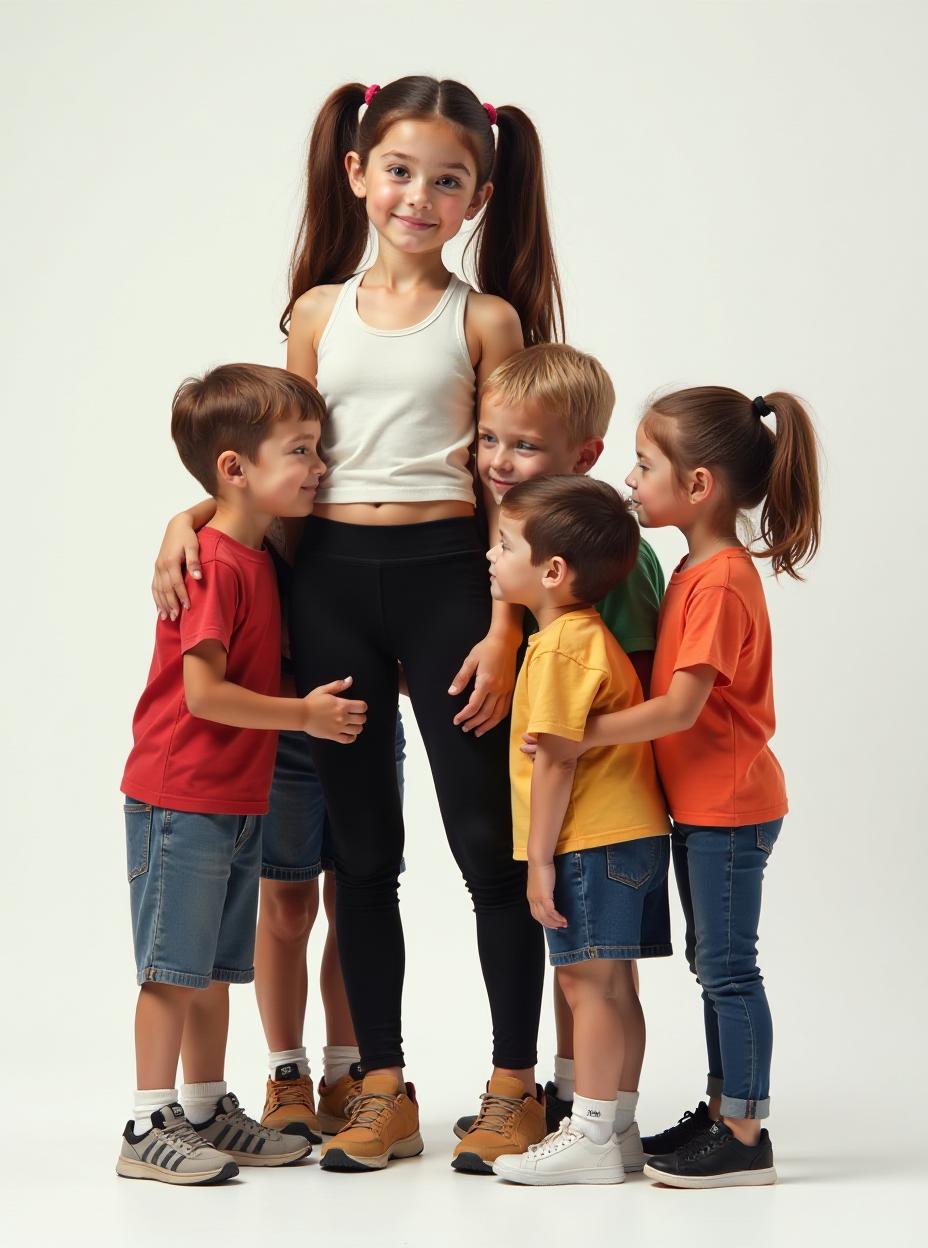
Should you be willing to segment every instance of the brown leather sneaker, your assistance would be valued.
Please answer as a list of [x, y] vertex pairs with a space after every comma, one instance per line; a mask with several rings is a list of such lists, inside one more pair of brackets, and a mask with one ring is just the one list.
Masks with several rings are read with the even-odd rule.
[[366, 1171], [385, 1168], [392, 1158], [416, 1156], [424, 1150], [419, 1130], [419, 1113], [413, 1085], [406, 1082], [404, 1092], [397, 1092], [394, 1080], [388, 1075], [371, 1074], [364, 1077], [360, 1093], [349, 1101], [347, 1106], [348, 1120], [346, 1126], [324, 1146], [320, 1156], [320, 1164], [323, 1169], [351, 1171]]
[[346, 1125], [348, 1118], [346, 1111], [347, 1103], [361, 1093], [362, 1077], [359, 1063], [353, 1063], [348, 1074], [342, 1076], [329, 1087], [324, 1078], [320, 1081], [318, 1115], [319, 1129], [325, 1134], [335, 1135]]
[[538, 1084], [534, 1097], [524, 1091], [521, 1081], [513, 1077], [497, 1075], [491, 1079], [481, 1099], [481, 1107], [476, 1119], [455, 1149], [451, 1164], [458, 1171], [493, 1175], [493, 1162], [502, 1155], [525, 1153], [530, 1145], [540, 1142], [546, 1134], [544, 1095]]
[[277, 1066], [274, 1078], [267, 1081], [265, 1105], [260, 1125], [288, 1135], [301, 1135], [313, 1144], [320, 1144], [322, 1139], [314, 1102], [312, 1079], [301, 1076], [295, 1062]]

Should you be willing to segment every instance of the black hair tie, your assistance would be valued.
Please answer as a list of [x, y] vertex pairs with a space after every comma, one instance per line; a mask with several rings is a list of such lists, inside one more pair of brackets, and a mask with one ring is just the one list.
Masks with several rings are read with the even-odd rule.
[[756, 417], [760, 419], [771, 414], [774, 409], [768, 404], [763, 396], [758, 396], [753, 399], [751, 406]]

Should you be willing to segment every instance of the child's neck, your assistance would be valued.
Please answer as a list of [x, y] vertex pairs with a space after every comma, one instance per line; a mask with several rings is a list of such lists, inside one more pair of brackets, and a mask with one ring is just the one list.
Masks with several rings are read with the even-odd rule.
[[588, 609], [591, 604], [574, 600], [556, 603], [547, 598], [529, 607], [538, 624], [539, 629], [543, 629], [565, 614], [580, 610]]
[[688, 527], [680, 526], [688, 544], [688, 554], [683, 564], [683, 568], [690, 568], [710, 558], [723, 550], [741, 546], [733, 523], [720, 523], [718, 519], [710, 516], [698, 516]]
[[243, 545], [260, 550], [273, 517], [262, 513], [253, 512], [222, 498], [216, 498], [217, 505], [215, 514], [209, 523], [209, 527], [216, 529]]
[[383, 286], [393, 293], [402, 294], [420, 287], [432, 287], [445, 288], [449, 279], [449, 272], [443, 263], [441, 251], [419, 255], [410, 255], [399, 250], [381, 238], [377, 259], [367, 272], [366, 286]]

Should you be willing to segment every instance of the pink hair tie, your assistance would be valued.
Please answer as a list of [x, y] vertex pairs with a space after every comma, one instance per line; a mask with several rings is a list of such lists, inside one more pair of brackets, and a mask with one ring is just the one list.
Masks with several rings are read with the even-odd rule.
[[380, 84], [372, 84], [365, 90], [364, 102], [369, 107], [374, 97], [381, 89]]
[[485, 102], [481, 105], [486, 111], [488, 115], [491, 127], [497, 125], [497, 109], [490, 103]]

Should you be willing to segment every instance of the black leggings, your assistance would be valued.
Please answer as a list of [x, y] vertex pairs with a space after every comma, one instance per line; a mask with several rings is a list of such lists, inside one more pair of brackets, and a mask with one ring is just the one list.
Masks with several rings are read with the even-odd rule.
[[336, 931], [347, 993], [364, 1069], [403, 1066], [401, 1015], [405, 954], [397, 891], [405, 834], [393, 752], [400, 660], [404, 667], [412, 705], [428, 754], [446, 835], [474, 903], [479, 954], [492, 1016], [494, 1065], [516, 1069], [534, 1066], [544, 973], [543, 936], [526, 903], [526, 864], [513, 861], [508, 766], [508, 720], [479, 738], [451, 722], [468, 695], [448, 696], [448, 686], [469, 651], [489, 629], [491, 604], [484, 546], [476, 519], [458, 518], [407, 526], [362, 526], [309, 517], [293, 574], [291, 636], [299, 694], [340, 677], [353, 675], [351, 695], [369, 703], [366, 728], [352, 745], [310, 740], [328, 811], [336, 876]]

